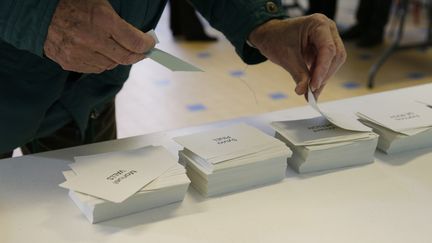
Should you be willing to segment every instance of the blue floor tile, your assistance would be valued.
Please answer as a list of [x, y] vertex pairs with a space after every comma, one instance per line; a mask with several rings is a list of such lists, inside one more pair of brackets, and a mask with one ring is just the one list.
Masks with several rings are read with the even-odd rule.
[[240, 70], [233, 70], [235, 71], [231, 71], [230, 74], [232, 77], [241, 77], [245, 75], [244, 71]]
[[361, 53], [358, 57], [359, 59], [364, 61], [371, 60], [373, 56], [372, 54], [368, 53]]
[[425, 77], [426, 75], [425, 73], [421, 72], [410, 72], [406, 75], [407, 77], [407, 78], [415, 80], [416, 79], [421, 79]]
[[186, 107], [189, 111], [194, 112], [203, 111], [207, 109], [206, 106], [202, 105], [204, 104], [196, 103], [198, 104], [191, 104], [186, 106]]
[[158, 86], [166, 86], [170, 85], [171, 81], [170, 80], [166, 80], [165, 79], [161, 80], [158, 80], [154, 81], [154, 84]]
[[288, 97], [285, 93], [281, 92], [273, 92], [275, 93], [271, 93], [270, 92], [269, 97], [274, 100], [279, 100], [288, 98]]
[[211, 57], [211, 53], [209, 52], [201, 52], [197, 54], [197, 57], [200, 58], [204, 59], [207, 58]]
[[343, 83], [342, 86], [347, 89], [356, 89], [362, 86], [361, 85], [361, 84], [357, 82], [353, 81], [350, 81]]

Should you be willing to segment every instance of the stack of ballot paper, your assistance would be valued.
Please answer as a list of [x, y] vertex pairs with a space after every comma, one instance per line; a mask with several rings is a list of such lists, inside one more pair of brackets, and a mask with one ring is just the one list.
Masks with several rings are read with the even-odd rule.
[[94, 223], [118, 217], [165, 205], [183, 200], [190, 181], [187, 177], [185, 169], [162, 147], [149, 146], [139, 149], [79, 157], [75, 158], [75, 163], [70, 164], [71, 170], [62, 172], [67, 180], [59, 186], [69, 189], [69, 195], [90, 222]]
[[372, 127], [373, 129], [379, 136], [378, 148], [388, 154], [418, 149], [432, 146], [432, 109], [426, 105], [414, 102], [407, 102], [405, 103], [382, 104], [372, 106], [367, 109], [359, 111], [357, 114], [365, 125]]
[[292, 152], [283, 143], [251, 126], [244, 124], [238, 124], [227, 127], [225, 127], [181, 137], [173, 138], [176, 142], [184, 146], [184, 150], [179, 152], [180, 162], [186, 165], [187, 173], [192, 182], [192, 185], [201, 193], [206, 196], [212, 196], [244, 189], [259, 185], [267, 184], [279, 181], [285, 178], [287, 158], [291, 156]]
[[293, 156], [288, 160], [288, 164], [299, 173], [303, 173], [319, 171], [363, 164], [374, 162], [374, 152], [377, 146], [378, 136], [372, 132], [351, 131], [339, 128], [330, 122], [323, 116], [314, 118], [301, 120], [284, 121], [272, 122], [272, 126], [276, 131], [276, 137], [286, 143], [293, 151]]

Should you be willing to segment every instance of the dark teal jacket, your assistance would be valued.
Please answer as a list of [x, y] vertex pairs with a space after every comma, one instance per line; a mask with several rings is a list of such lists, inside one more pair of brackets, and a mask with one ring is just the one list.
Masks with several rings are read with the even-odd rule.
[[[68, 81], [69, 72], [62, 69], [58, 64], [44, 57], [43, 48], [49, 25], [58, 0], [0, 0], [0, 153], [12, 150], [36, 138], [47, 136], [71, 121], [75, 121], [83, 132], [86, 128], [90, 113], [101, 108], [105, 103], [113, 99], [122, 87], [128, 76], [131, 66], [119, 66], [113, 70], [98, 74], [84, 75], [79, 80]], [[229, 40], [235, 47], [237, 52], [246, 63], [253, 64], [266, 60], [259, 52], [245, 44], [246, 38], [255, 27], [270, 19], [284, 17], [279, 0], [191, 0], [195, 6], [209, 21], [212, 26], [224, 33]], [[166, 0], [109, 0], [113, 7], [121, 17], [144, 32], [154, 29], [166, 4]], [[270, 1], [276, 3], [279, 8], [267, 8]]]

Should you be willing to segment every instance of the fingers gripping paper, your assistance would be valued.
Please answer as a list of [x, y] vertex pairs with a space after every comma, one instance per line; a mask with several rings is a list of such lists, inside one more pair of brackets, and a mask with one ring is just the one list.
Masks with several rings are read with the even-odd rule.
[[[202, 70], [193, 65], [186, 62], [168, 53], [157, 48], [153, 48], [148, 54], [147, 52], [147, 57], [155, 61], [164, 66], [172, 71], [176, 71], [197, 72], [202, 72]], [[160, 43], [154, 31], [152, 30], [146, 33], [150, 35], [155, 39], [156, 43]]]
[[336, 126], [346, 130], [354, 131], [358, 131], [365, 132], [372, 131], [372, 129], [364, 125], [357, 120], [355, 116], [350, 116], [347, 114], [329, 112], [325, 112], [321, 110], [318, 106], [315, 98], [309, 86], [308, 89], [308, 102], [311, 107], [318, 112], [323, 116], [330, 122]]

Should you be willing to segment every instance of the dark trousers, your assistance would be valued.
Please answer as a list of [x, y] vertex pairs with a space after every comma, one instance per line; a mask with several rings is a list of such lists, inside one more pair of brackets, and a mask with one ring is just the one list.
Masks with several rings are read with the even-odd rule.
[[[108, 103], [102, 112], [96, 117], [89, 118], [88, 127], [83, 138], [79, 129], [75, 123], [71, 122], [47, 137], [36, 139], [25, 144], [21, 148], [23, 154], [30, 154], [65, 148], [103, 141], [116, 139], [117, 136], [115, 114], [115, 104], [114, 101]], [[0, 154], [0, 159], [12, 157], [12, 150], [11, 152]]]
[[[383, 28], [388, 22], [389, 16], [392, 0], [360, 0], [359, 6], [358, 6], [356, 14], [357, 23], [363, 27], [363, 25], [366, 29], [379, 27]], [[309, 9], [308, 14], [317, 13], [321, 13], [332, 19], [334, 19], [337, 7], [337, 0], [309, 0]]]
[[392, 0], [360, 0], [356, 15], [357, 23], [361, 27], [368, 30], [371, 29], [383, 29], [387, 23], [389, 19], [389, 15], [391, 7]]
[[184, 35], [186, 37], [192, 38], [196, 37], [200, 37], [205, 35], [204, 28], [198, 17], [196, 12], [194, 8], [190, 4], [187, 0], [170, 0], [170, 27], [174, 36]]
[[320, 13], [325, 15], [329, 18], [332, 19], [336, 18], [335, 17], [337, 6], [337, 0], [309, 0], [309, 9], [307, 14]]

